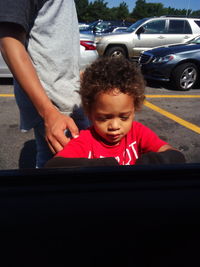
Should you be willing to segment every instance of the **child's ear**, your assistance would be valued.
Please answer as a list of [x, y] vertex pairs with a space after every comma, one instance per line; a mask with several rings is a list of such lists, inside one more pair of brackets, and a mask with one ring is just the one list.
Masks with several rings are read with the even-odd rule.
[[83, 77], [84, 71], [82, 69], [80, 72], [80, 79], [84, 78]]

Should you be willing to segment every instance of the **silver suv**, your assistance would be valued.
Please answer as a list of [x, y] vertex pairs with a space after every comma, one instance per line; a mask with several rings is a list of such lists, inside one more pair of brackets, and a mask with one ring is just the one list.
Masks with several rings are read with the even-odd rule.
[[108, 56], [117, 57], [124, 56], [128, 58], [133, 60], [137, 60], [139, 56], [142, 51], [147, 50], [154, 47], [178, 43], [183, 43], [196, 36], [200, 34], [200, 18], [195, 18], [160, 16], [162, 17], [144, 18], [139, 20], [133, 24], [125, 31], [120, 33], [108, 34], [101, 36], [96, 37], [95, 40], [98, 52], [100, 56]]

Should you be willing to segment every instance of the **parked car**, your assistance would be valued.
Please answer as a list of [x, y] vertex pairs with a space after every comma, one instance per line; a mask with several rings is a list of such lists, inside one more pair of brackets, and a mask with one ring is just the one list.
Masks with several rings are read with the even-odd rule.
[[[98, 58], [99, 55], [98, 54], [96, 49], [96, 45], [94, 41], [94, 36], [90, 34], [86, 34], [80, 33], [80, 69], [83, 70], [87, 65], [91, 63]], [[8, 78], [12, 77], [12, 75], [2, 57], [0, 52], [0, 78]]]
[[149, 79], [154, 80], [169, 82], [169, 81], [173, 84], [175, 89], [178, 89], [184, 91], [194, 88], [200, 80], [200, 35], [184, 44], [172, 45], [167, 46], [155, 48], [151, 50], [145, 51], [140, 55], [139, 62], [142, 72], [147, 80]]
[[89, 25], [89, 23], [87, 23], [79, 22], [79, 30], [85, 30]]
[[95, 21], [88, 25], [90, 26], [82, 28], [79, 28], [81, 33], [85, 33], [89, 34], [100, 35], [107, 33], [110, 33], [115, 31], [115, 29], [119, 29], [124, 30], [128, 28], [128, 27], [132, 24], [126, 21], [111, 21], [97, 20], [99, 21]]
[[94, 35], [88, 34], [86, 34], [80, 33], [80, 69], [83, 70], [90, 64], [97, 59], [99, 55], [98, 54], [96, 47], [96, 45], [94, 41]]
[[144, 18], [138, 21], [133, 24], [123, 32], [119, 33], [107, 34], [102, 35], [104, 36], [96, 36], [95, 41], [97, 46], [97, 50], [100, 56], [108, 56], [117, 57], [124, 56], [132, 60], [137, 60], [141, 52], [155, 47], [170, 44], [183, 43], [196, 36], [200, 34], [200, 18], [173, 17], [163, 16], [159, 17], [149, 18]]

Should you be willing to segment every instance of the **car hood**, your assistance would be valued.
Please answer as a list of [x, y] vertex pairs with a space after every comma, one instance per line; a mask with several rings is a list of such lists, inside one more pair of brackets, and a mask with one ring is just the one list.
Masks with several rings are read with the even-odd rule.
[[156, 57], [156, 55], [161, 56], [165, 56], [165, 55], [181, 53], [188, 52], [196, 50], [199, 50], [200, 53], [200, 44], [179, 44], [177, 45], [171, 45], [159, 47], [149, 50], [147, 51], [150, 53], [154, 54]]

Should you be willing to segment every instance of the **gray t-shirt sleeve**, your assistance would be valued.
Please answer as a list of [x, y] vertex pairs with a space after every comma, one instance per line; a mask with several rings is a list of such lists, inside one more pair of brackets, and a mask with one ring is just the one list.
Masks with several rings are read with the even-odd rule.
[[[74, 0], [0, 0], [0, 22], [9, 22], [16, 23], [22, 26], [27, 33], [27, 50], [43, 87], [51, 101], [63, 114], [70, 115], [75, 119], [80, 120], [84, 117], [80, 112], [81, 106], [80, 96], [77, 91], [80, 85], [79, 76], [80, 41], [78, 23]], [[38, 122], [39, 115], [31, 102], [26, 96], [20, 86], [15, 85], [15, 95], [20, 111], [21, 124], [24, 129], [29, 129], [34, 126], [36, 120]], [[27, 74], [27, 79], [29, 78]]]

